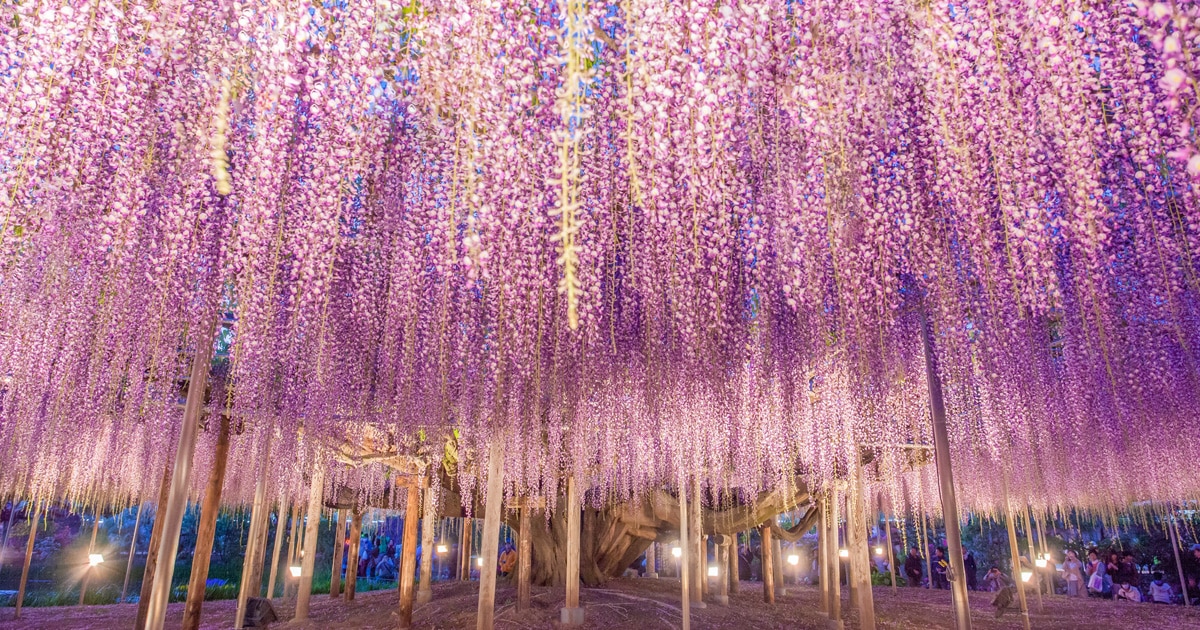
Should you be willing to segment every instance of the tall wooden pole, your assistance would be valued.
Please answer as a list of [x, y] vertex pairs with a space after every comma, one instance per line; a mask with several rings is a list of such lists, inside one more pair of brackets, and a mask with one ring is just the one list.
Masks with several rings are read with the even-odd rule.
[[843, 627], [841, 608], [840, 577], [840, 561], [838, 531], [838, 491], [835, 485], [828, 493], [829, 511], [829, 543], [827, 549], [830, 583], [830, 600], [829, 612], [830, 628], [836, 630]]
[[191, 476], [198, 426], [208, 380], [218, 317], [214, 317], [208, 327], [197, 339], [191, 370], [187, 397], [175, 455], [169, 497], [159, 516], [163, 519], [163, 536], [153, 576], [153, 582], [147, 614], [147, 627], [151, 630], [162, 630], [172, 583], [181, 529], [191, 483]]
[[954, 485], [942, 388], [937, 368], [937, 359], [933, 344], [932, 326], [927, 313], [922, 309], [922, 334], [934, 438], [935, 461], [938, 477], [940, 498], [946, 532], [950, 569], [950, 584], [958, 630], [970, 630], [971, 624], [958, 511]]
[[266, 597], [269, 599], [275, 598], [275, 588], [279, 567], [279, 563], [284, 536], [284, 532], [288, 524], [288, 515], [290, 511], [290, 507], [288, 503], [280, 501], [277, 514], [272, 556], [272, 562], [268, 582]]
[[583, 623], [584, 615], [583, 610], [579, 605], [579, 595], [580, 527], [581, 513], [580, 500], [574, 476], [568, 476], [567, 483], [567, 548], [565, 574], [565, 606], [560, 612], [560, 621], [563, 626], [577, 626]]
[[20, 619], [23, 602], [25, 596], [28, 578], [30, 570], [34, 545], [36, 538], [36, 532], [39, 520], [41, 516], [41, 506], [39, 503], [33, 510], [33, 515], [29, 522], [30, 524], [30, 531], [28, 536], [23, 566], [18, 591], [16, 602], [16, 611], [15, 615], [16, 619]]
[[346, 585], [347, 601], [353, 601], [355, 598], [357, 582], [357, 576], [360, 559], [360, 551], [363, 513], [355, 508], [351, 519], [350, 528], [349, 557], [347, 564], [347, 574]]
[[728, 592], [732, 594], [738, 593], [740, 589], [740, 579], [739, 536], [736, 532], [732, 537], [731, 550], [729, 555]]
[[135, 518], [135, 522], [132, 534], [132, 540], [129, 553], [122, 591], [118, 603], [123, 603], [126, 597], [132, 572], [133, 561], [136, 555], [140, 518], [145, 503], [139, 503]]
[[830, 597], [828, 545], [829, 540], [828, 529], [828, 502], [823, 494], [817, 499], [816, 508], [818, 512], [818, 546], [816, 551], [818, 566], [818, 574], [820, 594], [819, 601], [819, 611], [828, 617], [830, 610]]
[[870, 575], [870, 551], [868, 543], [867, 520], [867, 498], [864, 491], [861, 467], [854, 466], [851, 473], [853, 486], [848, 496], [850, 505], [848, 511], [847, 524], [848, 530], [853, 532], [854, 546], [851, 550], [851, 561], [855, 565], [852, 576], [857, 584], [857, 599], [855, 603], [859, 613], [859, 626], [861, 630], [874, 630], [876, 626], [873, 602], [873, 593]]
[[431, 601], [433, 595], [432, 590], [435, 528], [438, 520], [434, 512], [435, 508], [431, 483], [427, 483], [423, 493], [422, 506], [421, 535], [421, 548], [419, 588], [417, 594], [417, 603], [425, 603]]
[[774, 565], [772, 535], [771, 529], [768, 522], [760, 527], [762, 564], [761, 568], [763, 581], [763, 592], [764, 602], [770, 604], [775, 604]]
[[230, 418], [226, 415], [222, 415], [219, 426], [214, 465], [207, 485], [198, 528], [182, 625], [182, 630], [199, 630], [201, 609], [205, 598], [206, 585], [211, 558], [217, 518], [229, 451], [230, 435]]
[[459, 577], [460, 581], [469, 581], [471, 569], [470, 564], [471, 555], [473, 544], [472, 537], [474, 526], [474, 519], [466, 516], [463, 520], [462, 532], [459, 547]]
[[78, 604], [81, 606], [85, 603], [85, 597], [91, 574], [94, 568], [90, 563], [90, 556], [94, 551], [100, 518], [97, 510], [93, 515], [94, 523], [92, 534], [87, 553], [89, 561], [81, 586], [80, 595]]
[[784, 576], [784, 557], [782, 551], [782, 542], [777, 538], [773, 538], [773, 558], [774, 580], [777, 590], [778, 595], [783, 596], [787, 594]]
[[270, 438], [268, 437], [261, 454], [251, 514], [251, 525], [242, 569], [237, 606], [235, 613], [235, 628], [242, 628], [249, 598], [259, 596], [261, 589], [261, 577], [265, 547], [265, 540], [270, 508], [266, 500], [266, 491], [269, 457]]
[[1037, 569], [1035, 561], [1037, 553], [1034, 546], [1031, 523], [1028, 511], [1023, 508], [1021, 512], [1024, 522], [1031, 566], [1031, 570], [1035, 581], [1037, 608], [1037, 612], [1041, 613], [1044, 612], [1041, 584], [1041, 577]]
[[701, 609], [706, 607], [703, 597], [707, 586], [706, 565], [706, 551], [703, 539], [701, 487], [699, 477], [694, 476], [692, 486], [692, 499], [689, 505], [691, 510], [689, 543], [692, 547], [692, 588], [690, 592], [693, 606]]
[[318, 459], [313, 466], [308, 507], [301, 562], [301, 573], [298, 583], [294, 623], [308, 619], [311, 599], [319, 523], [320, 523], [326, 464]]
[[346, 546], [346, 523], [345, 519], [346, 509], [337, 509], [333, 517], [333, 558], [331, 572], [330, 597], [336, 599], [340, 598], [342, 590], [342, 575], [343, 553]]
[[717, 603], [724, 606], [729, 605], [729, 598], [728, 594], [729, 582], [727, 578], [727, 573], [729, 569], [729, 561], [728, 559], [731, 545], [729, 541], [732, 537], [721, 535], [715, 537], [716, 544], [715, 551], [716, 553], [715, 564], [718, 569], [718, 574], [716, 577], [716, 592], [714, 596]]
[[1012, 580], [1017, 591], [1024, 630], [1030, 630], [1030, 623], [1028, 606], [1025, 591], [1024, 582], [1020, 579], [1021, 567], [1015, 527], [1015, 519], [1008, 496], [1007, 471], [1005, 471], [1002, 478], [1003, 497], [1005, 505], [1005, 515], [1012, 568]]
[[679, 543], [681, 551], [680, 567], [682, 630], [690, 630], [689, 562], [688, 525], [688, 506], [685, 476], [681, 471], [679, 478], [680, 535]]
[[[3, 550], [7, 549], [7, 545], [15, 516], [19, 507], [19, 503], [14, 495], [10, 503], [10, 514], [4, 531], [4, 535], [0, 543], [0, 568], [2, 568], [4, 563], [4, 555]], [[2, 507], [3, 503], [0, 503], [0, 507]]]
[[477, 615], [477, 630], [492, 630], [494, 623], [494, 608], [498, 555], [500, 523], [502, 519], [503, 501], [503, 440], [497, 437], [491, 446], [489, 456], [485, 511], [481, 550], [480, 584]]
[[650, 578], [657, 578], [657, 542], [652, 541], [645, 552], [646, 564], [645, 577]]
[[932, 563], [931, 559], [932, 555], [930, 548], [928, 530], [929, 530], [928, 523], [924, 514], [919, 515], [922, 533], [923, 553], [925, 559], [926, 569], [925, 576], [929, 583], [930, 588], [933, 588], [932, 575]]
[[293, 501], [288, 542], [289, 546], [284, 575], [283, 592], [284, 597], [291, 597], [294, 593], [294, 589], [297, 585], [296, 580], [291, 576], [290, 568], [297, 564], [301, 533], [300, 501]]
[[1178, 574], [1180, 579], [1181, 589], [1183, 591], [1185, 606], [1191, 606], [1191, 601], [1186, 588], [1187, 583], [1185, 577], [1181, 561], [1179, 548], [1180, 548], [1177, 524], [1173, 508], [1170, 517], [1170, 524], [1171, 542]]
[[[891, 531], [891, 518], [887, 512], [883, 512], [886, 537], [886, 541], [888, 548], [888, 558], [891, 586], [893, 594], [898, 593], [897, 577], [894, 547]], [[882, 496], [880, 500], [882, 506]]]
[[405, 512], [402, 535], [399, 586], [399, 628], [403, 629], [412, 628], [412, 616], [415, 602], [414, 577], [417, 567], [416, 549], [420, 516], [420, 486], [414, 478], [407, 490]]
[[518, 536], [518, 560], [517, 609], [520, 611], [529, 610], [531, 602], [531, 514], [531, 507], [527, 498], [520, 508]]
[[164, 511], [169, 499], [169, 494], [171, 487], [172, 467], [166, 466], [160, 485], [160, 491], [155, 508], [154, 522], [141, 584], [137, 616], [135, 622], [135, 630], [142, 630], [146, 629], [155, 572], [165, 525]]

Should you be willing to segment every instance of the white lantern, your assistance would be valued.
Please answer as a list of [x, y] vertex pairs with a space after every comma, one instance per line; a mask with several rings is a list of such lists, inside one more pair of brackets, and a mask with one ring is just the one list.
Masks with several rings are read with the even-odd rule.
[[884, 548], [880, 546], [876, 546], [874, 550], [876, 556], [881, 556], [884, 554]]
[[440, 544], [436, 546], [436, 550], [439, 554], [448, 552], [448, 546], [444, 544]]
[[676, 546], [671, 549], [672, 556], [676, 558], [680, 558], [682, 554], [682, 549], [678, 546]]
[[301, 576], [302, 570], [302, 566], [289, 566], [289, 570], [292, 576], [297, 578]]
[[1039, 558], [1035, 560], [1035, 565], [1039, 568], [1046, 568], [1047, 564], [1047, 560], [1044, 558]]
[[94, 567], [104, 562], [104, 558], [102, 554], [94, 553], [89, 555], [89, 565]]
[[719, 570], [717, 566], [708, 566], [708, 576], [713, 577], [717, 577], [719, 574]]
[[477, 559], [477, 566], [479, 567], [483, 567], [483, 558], [481, 557]]
[[800, 559], [798, 555], [794, 554], [787, 555], [787, 562], [793, 566], [798, 565]]
[[844, 548], [841, 548], [838, 553], [839, 556], [843, 558], [847, 558], [849, 557], [849, 553], [848, 549]]
[[1026, 571], [1022, 570], [1021, 573], [1021, 578], [1022, 582], [1028, 582], [1031, 578], [1033, 574], [1032, 571]]

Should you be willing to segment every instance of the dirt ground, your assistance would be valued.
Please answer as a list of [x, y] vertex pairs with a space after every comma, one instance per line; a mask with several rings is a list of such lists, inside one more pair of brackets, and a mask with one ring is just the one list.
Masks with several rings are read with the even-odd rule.
[[[612, 630], [667, 630], [680, 627], [679, 582], [671, 579], [616, 579], [603, 588], [582, 589], [581, 599], [587, 613], [584, 628]], [[1176, 630], [1200, 629], [1200, 607], [1165, 606], [1046, 596], [1043, 613], [1030, 612], [1034, 630], [1097, 630], [1101, 629]], [[743, 583], [739, 593], [731, 595], [729, 607], [710, 603], [705, 609], [691, 609], [692, 628], [709, 630], [826, 628], [826, 621], [817, 608], [818, 591], [812, 587], [791, 587], [772, 607], [763, 603], [759, 583]], [[874, 593], [879, 629], [953, 629], [949, 592], [902, 588], [895, 594], [887, 587], [875, 587]], [[397, 598], [395, 590], [360, 594], [353, 604], [318, 594], [313, 599], [310, 623], [297, 626], [322, 630], [395, 629]], [[13, 609], [0, 609], [0, 630], [20, 629], [80, 630], [132, 628], [136, 605], [124, 605], [25, 609], [21, 621], [13, 620]], [[448, 582], [434, 585], [434, 600], [415, 609], [414, 629], [463, 630], [475, 628], [477, 583]], [[564, 602], [562, 589], [534, 588], [532, 610], [518, 613], [515, 609], [515, 589], [502, 583], [496, 598], [496, 629], [557, 629], [560, 608]], [[973, 593], [971, 600], [974, 627], [978, 630], [1020, 630], [1020, 614], [1011, 612], [996, 620], [988, 593]], [[214, 630], [231, 629], [235, 601], [213, 601], [204, 604], [202, 628]], [[182, 603], [169, 606], [166, 628], [178, 628], [182, 613]], [[291, 617], [293, 601], [278, 599], [272, 601], [281, 619]], [[846, 611], [846, 629], [858, 628], [855, 613]], [[842, 605], [848, 607], [845, 590]], [[281, 628], [288, 624], [280, 623], [271, 626]]]

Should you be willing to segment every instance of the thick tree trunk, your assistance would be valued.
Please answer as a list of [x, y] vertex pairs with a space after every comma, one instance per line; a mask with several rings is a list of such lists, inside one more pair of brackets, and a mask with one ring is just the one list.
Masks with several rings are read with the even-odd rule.
[[160, 492], [156, 506], [150, 542], [141, 585], [137, 616], [135, 622], [135, 630], [144, 630], [147, 621], [154, 576], [163, 534], [165, 508], [169, 498], [172, 476], [172, 469], [169, 464], [165, 469], [160, 486]]
[[[602, 509], [583, 508], [583, 533], [580, 551], [580, 579], [585, 586], [597, 586], [623, 573], [654, 541], [669, 542], [678, 538], [680, 516], [678, 498], [664, 491], [657, 491], [638, 500]], [[565, 582], [567, 528], [566, 523], [566, 497], [557, 498], [557, 505], [549, 522], [542, 518], [531, 518], [532, 582], [539, 585], [563, 586]], [[732, 535], [763, 523], [778, 514], [808, 502], [808, 492], [802, 488], [790, 495], [782, 491], [765, 492], [749, 505], [721, 511], [703, 509], [703, 533]], [[772, 524], [772, 532], [785, 542], [793, 542], [811, 528], [816, 512], [811, 509], [807, 518], [789, 531]], [[519, 531], [519, 518], [511, 518], [507, 524]]]
[[205, 599], [207, 578], [213, 547], [217, 517], [224, 480], [229, 449], [230, 435], [230, 419], [224, 414], [220, 420], [214, 465], [208, 481], [198, 529], [183, 619], [181, 626], [182, 630], [199, 630], [201, 608]]

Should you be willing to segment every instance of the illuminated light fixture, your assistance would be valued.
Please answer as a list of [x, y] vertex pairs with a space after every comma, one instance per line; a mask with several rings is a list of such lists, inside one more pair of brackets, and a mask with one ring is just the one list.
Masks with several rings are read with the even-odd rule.
[[793, 566], [798, 565], [800, 559], [798, 555], [794, 554], [787, 555], [787, 562]]
[[709, 566], [708, 569], [708, 576], [715, 577], [719, 576], [719, 570], [717, 566]]
[[840, 557], [844, 558], [848, 558], [849, 557], [849, 553], [848, 549], [844, 548], [841, 548], [838, 553]]
[[1028, 582], [1031, 578], [1033, 574], [1032, 571], [1026, 571], [1022, 570], [1021, 573], [1021, 578], [1022, 582]]
[[1039, 568], [1047, 568], [1047, 560], [1044, 558], [1039, 558], [1035, 560], [1035, 565]]
[[673, 557], [680, 558], [682, 554], [682, 549], [678, 546], [672, 548], [671, 552]]
[[94, 567], [104, 562], [104, 558], [102, 554], [94, 553], [88, 555], [89, 561], [89, 565]]
[[884, 549], [880, 546], [876, 546], [874, 550], [875, 554], [881, 557], [884, 553]]
[[300, 577], [302, 572], [302, 566], [290, 566], [289, 569], [290, 572], [293, 577]]
[[478, 567], [482, 567], [483, 565], [483, 558], [481, 557], [477, 559], [477, 565]]
[[1044, 554], [1043, 553], [1043, 558], [1048, 561], [1052, 560], [1052, 554], [1048, 552]]
[[436, 546], [436, 552], [439, 553], [447, 553], [449, 549], [447, 545], [443, 544], [440, 544]]

